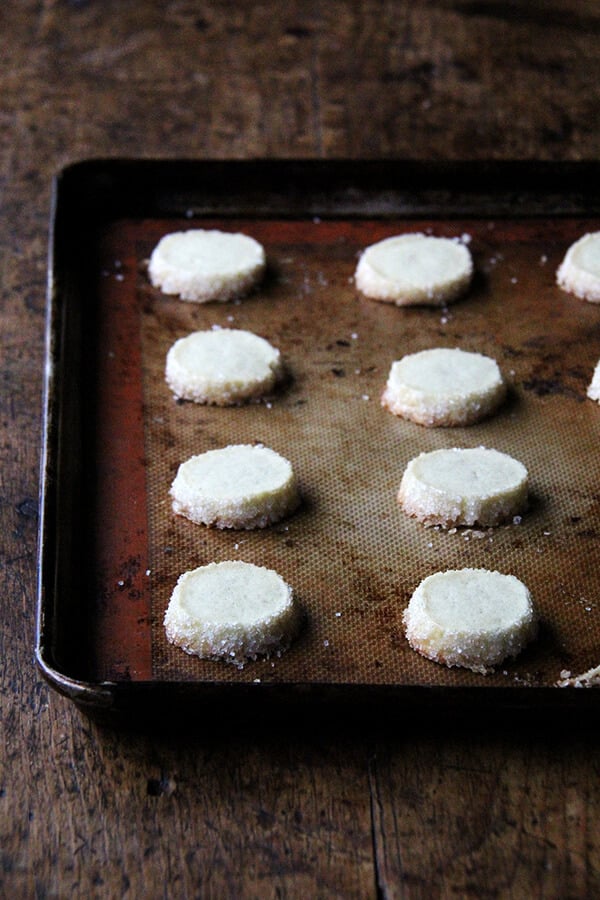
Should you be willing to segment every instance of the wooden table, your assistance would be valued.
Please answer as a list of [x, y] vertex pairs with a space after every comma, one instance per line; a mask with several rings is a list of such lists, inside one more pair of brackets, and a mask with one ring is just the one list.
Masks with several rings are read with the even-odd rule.
[[38, 477], [47, 237], [51, 175], [73, 160], [89, 157], [406, 157], [416, 159], [595, 159], [600, 142], [600, 10], [591, 0], [509, 3], [420, 0], [410, 4], [374, 2], [270, 3], [98, 0], [5, 1], [1, 8], [0, 136], [2, 405], [0, 450], [2, 557], [0, 840], [2, 897], [344, 897], [510, 897], [579, 898], [600, 896], [600, 769], [593, 725], [539, 727], [402, 721], [366, 731], [346, 721], [317, 728], [236, 729], [234, 722], [180, 736], [161, 729], [132, 732], [95, 725], [45, 685], [33, 665]]

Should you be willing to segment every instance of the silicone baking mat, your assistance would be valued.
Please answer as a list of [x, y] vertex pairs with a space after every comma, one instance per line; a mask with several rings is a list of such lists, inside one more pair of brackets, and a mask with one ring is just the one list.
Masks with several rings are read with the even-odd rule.
[[[95, 561], [97, 565], [90, 664], [94, 680], [453, 686], [553, 686], [565, 669], [578, 674], [600, 663], [600, 605], [598, 577], [600, 406], [586, 398], [586, 389], [600, 354], [600, 308], [559, 290], [554, 272], [570, 243], [600, 223], [576, 218], [299, 218], [124, 218], [106, 228], [98, 241], [96, 348], [97, 380], [95, 446], [97, 469]], [[275, 569], [290, 583], [306, 617], [300, 636], [282, 657], [249, 662], [244, 669], [191, 657], [166, 642], [162, 622], [171, 591], [181, 572], [209, 562], [236, 558]], [[478, 566], [516, 575], [529, 586], [541, 618], [540, 637], [520, 655], [486, 676], [434, 664], [410, 650], [403, 633], [402, 614], [417, 583], [436, 570]], [[275, 526], [257, 531], [222, 531], [193, 524], [172, 514], [168, 491], [180, 463], [193, 454], [233, 443], [262, 442], [291, 460], [301, 483], [303, 504], [297, 513]], [[481, 445], [507, 452], [524, 463], [530, 472], [531, 507], [519, 520], [494, 528], [429, 529], [403, 514], [395, 497], [406, 462], [424, 450]], [[475, 351], [495, 357], [510, 386], [508, 400], [495, 416], [468, 428], [428, 429], [392, 416], [379, 402], [390, 365], [406, 353], [439, 346]], [[261, 335], [281, 350], [288, 376], [284, 385], [264, 402], [224, 409], [175, 401], [164, 380], [165, 355], [173, 342], [190, 331], [217, 327], [243, 328]], [[352, 279], [360, 249], [379, 239], [412, 230], [466, 240], [475, 260], [475, 279], [466, 296], [446, 308], [399, 308], [360, 297]], [[190, 304], [162, 294], [148, 283], [145, 262], [163, 233], [193, 226], [247, 232], [265, 245], [269, 268], [263, 284], [247, 298], [231, 303]]]

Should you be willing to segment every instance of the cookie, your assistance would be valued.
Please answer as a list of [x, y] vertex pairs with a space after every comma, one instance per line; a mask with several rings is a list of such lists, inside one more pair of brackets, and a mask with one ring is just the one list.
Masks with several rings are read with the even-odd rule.
[[221, 528], [248, 529], [263, 528], [278, 521], [295, 510], [300, 502], [297, 482], [290, 462], [271, 449], [261, 445], [231, 445], [194, 456], [181, 464], [170, 489], [173, 511], [196, 523]]
[[245, 330], [219, 329], [194, 332], [176, 341], [168, 352], [166, 362], [166, 381], [177, 398], [191, 400], [197, 403], [224, 406], [235, 405], [251, 399], [258, 399], [269, 393], [283, 376], [283, 367], [280, 352], [263, 338]]
[[424, 579], [415, 590], [403, 615], [406, 637], [411, 647], [426, 658], [450, 667], [460, 666], [485, 675], [508, 657], [515, 657], [537, 634], [537, 617], [529, 589], [514, 576], [483, 569], [466, 568], [436, 573]]
[[427, 236], [421, 233], [411, 233], [388, 238], [370, 246], [362, 253], [355, 272], [356, 287], [367, 297], [400, 305], [425, 305], [440, 306], [452, 302], [465, 292], [472, 279], [473, 267], [471, 254], [465, 244], [456, 239]]
[[240, 561], [225, 561], [218, 563], [214, 562], [184, 573], [179, 578], [171, 596], [164, 620], [167, 639], [187, 653], [204, 659], [223, 660], [241, 668], [248, 660], [280, 653], [287, 649], [298, 630], [301, 616], [290, 586], [273, 570]]
[[506, 385], [496, 361], [483, 355], [458, 349], [435, 348], [408, 355], [392, 364], [381, 402], [390, 412], [424, 426], [463, 426], [473, 424], [494, 412], [506, 397]]
[[481, 447], [469, 449], [452, 448], [423, 453], [409, 462], [403, 475], [398, 494], [398, 499], [404, 511], [426, 525], [457, 526], [494, 526], [523, 512], [527, 504], [528, 488], [528, 474], [525, 466], [508, 455], [495, 450]]
[[600, 231], [586, 234], [570, 246], [556, 274], [556, 280], [560, 287], [582, 299], [595, 303], [600, 303]]
[[266, 263], [265, 251], [261, 244], [245, 234], [224, 232], [217, 230], [190, 229], [165, 235], [154, 248], [149, 262], [148, 271], [151, 283], [165, 294], [178, 296], [183, 300], [201, 303], [214, 300], [225, 301], [242, 296], [255, 286], [262, 278]]
[[600, 359], [595, 367], [591, 382], [590, 383], [587, 390], [587, 396], [591, 399], [600, 402]]

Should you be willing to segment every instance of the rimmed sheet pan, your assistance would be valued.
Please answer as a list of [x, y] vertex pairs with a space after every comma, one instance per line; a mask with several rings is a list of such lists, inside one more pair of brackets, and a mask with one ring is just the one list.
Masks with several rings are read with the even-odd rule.
[[[87, 709], [120, 709], [240, 701], [261, 705], [271, 700], [346, 703], [554, 708], [592, 705], [596, 692], [556, 687], [565, 669], [576, 675], [600, 663], [600, 605], [598, 576], [600, 407], [585, 397], [593, 368], [600, 355], [600, 309], [558, 289], [554, 273], [567, 247], [584, 232], [600, 229], [596, 167], [519, 164], [434, 166], [416, 163], [97, 161], [78, 164], [59, 175], [55, 187], [48, 307], [48, 341], [37, 642], [37, 659], [49, 682]], [[292, 586], [307, 616], [303, 634], [283, 657], [252, 662], [242, 669], [188, 657], [165, 641], [162, 620], [172, 587], [181, 571], [220, 559], [242, 559], [277, 569]], [[543, 621], [538, 641], [488, 677], [437, 665], [414, 654], [404, 638], [400, 616], [417, 582], [436, 570], [476, 565], [513, 573], [529, 584]], [[270, 529], [253, 532], [220, 531], [196, 526], [171, 514], [168, 490], [179, 463], [190, 455], [228, 443], [261, 441], [294, 461], [305, 499], [298, 513]], [[427, 529], [402, 514], [395, 497], [405, 463], [423, 449], [489, 445], [521, 459], [530, 471], [532, 503], [523, 520], [493, 529]], [[390, 363], [406, 353], [433, 346], [458, 346], [496, 357], [510, 385], [509, 399], [497, 415], [471, 428], [428, 429], [394, 418], [379, 404]], [[222, 409], [175, 402], [164, 380], [164, 359], [171, 342], [190, 331], [214, 326], [247, 328], [280, 347], [289, 375], [284, 387], [262, 404]], [[417, 230], [468, 240], [477, 272], [469, 294], [447, 308], [397, 308], [359, 296], [352, 277], [361, 248], [387, 235]], [[192, 226], [242, 230], [265, 244], [269, 264], [266, 280], [250, 297], [232, 303], [196, 305], [163, 296], [147, 282], [146, 261], [162, 234]]]

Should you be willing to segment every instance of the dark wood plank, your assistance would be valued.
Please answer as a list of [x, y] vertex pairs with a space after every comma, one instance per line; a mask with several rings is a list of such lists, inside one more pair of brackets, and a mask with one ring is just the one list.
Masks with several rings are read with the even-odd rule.
[[379, 744], [371, 765], [379, 882], [385, 897], [560, 897], [579, 898], [596, 896], [600, 890], [600, 856], [595, 823], [599, 810], [598, 764], [590, 756], [590, 742], [585, 738], [532, 729], [515, 730], [493, 727], [476, 733], [471, 724], [459, 734], [428, 731], [416, 741], [405, 739]]
[[425, 2], [409, 4], [331, 4], [325, 14], [326, 25], [320, 47], [323, 112], [324, 146], [327, 155], [393, 155], [432, 158], [502, 158], [506, 157], [581, 158], [595, 155], [598, 13], [593, 4], [529, 4], [526, 11], [517, 3]]
[[64, 896], [71, 891], [73, 896], [189, 897], [265, 897], [332, 896], [359, 898], [372, 895], [374, 880], [365, 748], [332, 747], [315, 737], [297, 743], [284, 735], [236, 734], [236, 723], [223, 722], [209, 733], [132, 735], [94, 726], [53, 702], [40, 723], [41, 739], [30, 739], [31, 756], [26, 789], [19, 795], [8, 785], [4, 800], [10, 800], [13, 816], [4, 834], [5, 884], [18, 896]]

